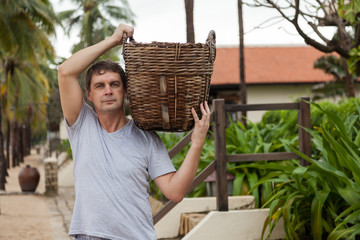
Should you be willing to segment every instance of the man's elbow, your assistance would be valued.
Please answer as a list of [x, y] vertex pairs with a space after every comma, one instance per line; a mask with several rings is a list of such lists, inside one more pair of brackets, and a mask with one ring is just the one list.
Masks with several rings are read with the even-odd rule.
[[64, 67], [64, 63], [63, 62], [60, 66], [59, 64], [58, 71], [58, 81], [60, 81], [70, 75], [69, 69], [65, 66]]
[[176, 193], [168, 197], [167, 198], [173, 202], [177, 203], [181, 202], [184, 198], [185, 196], [184, 194]]

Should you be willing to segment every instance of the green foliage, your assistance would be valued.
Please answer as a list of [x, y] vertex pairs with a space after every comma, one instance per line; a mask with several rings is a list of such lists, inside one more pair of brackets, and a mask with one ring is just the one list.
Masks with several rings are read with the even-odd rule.
[[67, 153], [67, 157], [72, 159], [72, 152], [69, 140], [62, 140], [59, 146], [58, 147], [58, 151], [61, 152], [65, 151]]
[[[69, 34], [74, 28], [79, 27], [80, 31], [79, 35], [80, 41], [73, 46], [72, 52], [74, 53], [84, 48], [99, 42], [112, 34], [115, 30], [117, 26], [115, 26], [111, 23], [113, 20], [130, 23], [134, 25], [135, 23], [133, 19], [134, 15], [130, 8], [127, 0], [118, 1], [115, 5], [113, 1], [105, 0], [98, 1], [92, 0], [72, 0], [77, 6], [76, 8], [58, 13], [58, 16], [64, 24], [65, 31]], [[118, 55], [119, 48], [115, 48], [106, 52], [100, 59], [111, 59], [115, 61], [119, 60]]]
[[342, 18], [343, 18], [347, 21], [352, 25], [357, 24], [360, 22], [360, 19], [358, 14], [360, 11], [360, 1], [356, 0], [348, 1], [342, 0], [338, 0], [338, 15]]
[[308, 236], [314, 239], [353, 239], [360, 234], [360, 151], [359, 147], [360, 135], [360, 129], [357, 123], [360, 119], [360, 106], [355, 101], [356, 113], [351, 113], [341, 117], [331, 111], [326, 110], [319, 105], [312, 102], [312, 106], [323, 113], [326, 119], [316, 130], [306, 129], [311, 134], [315, 146], [320, 154], [309, 157], [300, 152], [292, 146], [288, 146], [300, 156], [312, 164], [308, 167], [299, 166], [295, 168], [271, 173], [260, 180], [255, 187], [264, 183], [276, 183], [273, 195], [264, 207], [270, 207], [270, 213], [267, 223], [271, 231], [279, 219], [283, 217], [286, 234], [288, 239], [297, 239]]
[[47, 72], [51, 70], [49, 65], [53, 60], [55, 56], [55, 51], [49, 39], [51, 36], [55, 36], [55, 27], [58, 22], [58, 20], [49, 1], [35, 0], [21, 0], [17, 1], [0, 1], [0, 112], [4, 115], [3, 120], [16, 121], [21, 124], [27, 121], [31, 120], [31, 131], [33, 139], [39, 142], [46, 134], [47, 124], [46, 110], [46, 105], [50, 91], [49, 76]]
[[[247, 128], [240, 122], [235, 123], [231, 121], [230, 125], [226, 130], [226, 142], [227, 154], [256, 153], [283, 152], [289, 151], [289, 148], [284, 143], [295, 146], [298, 144], [298, 136], [291, 133], [289, 134], [288, 128], [291, 121], [287, 122], [280, 120], [277, 124], [273, 123], [269, 124], [265, 123], [259, 124], [260, 128], [255, 124], [248, 121]], [[257, 183], [259, 178], [268, 174], [273, 170], [269, 166], [273, 163], [263, 162], [258, 163], [228, 163], [229, 172], [235, 175], [235, 179], [233, 187], [233, 195], [241, 195], [252, 194], [255, 198], [255, 203], [256, 207], [263, 205], [271, 195], [271, 184], [265, 183], [257, 187], [253, 188]], [[291, 166], [295, 163], [291, 161], [282, 161], [282, 163], [277, 163], [285, 167]], [[251, 192], [248, 191], [252, 188]]]
[[[338, 3], [338, 15], [346, 21], [347, 21], [352, 28], [356, 31], [355, 28], [358, 28], [358, 26], [360, 22], [359, 11], [360, 13], [360, 1], [358, 0], [347, 1], [343, 0], [339, 0]], [[350, 57], [349, 57], [347, 62], [349, 70], [352, 74], [357, 74], [357, 76], [360, 72], [360, 46], [356, 45], [353, 43], [355, 45], [354, 46], [349, 52]], [[354, 38], [353, 42], [356, 40]]]
[[[263, 238], [266, 225], [272, 231], [280, 219], [284, 220], [286, 234], [288, 239], [299, 239], [308, 237], [314, 239], [356, 239], [360, 234], [360, 112], [359, 99], [346, 99], [336, 104], [326, 101], [311, 104], [312, 129], [305, 129], [312, 135], [312, 157], [305, 156], [297, 150], [298, 141], [297, 132], [297, 111], [272, 111], [265, 114], [262, 121], [256, 124], [248, 121], [247, 128], [239, 122], [231, 122], [226, 130], [227, 154], [274, 152], [280, 152], [293, 151], [312, 164], [308, 167], [300, 166], [298, 160], [240, 163], [228, 163], [228, 171], [235, 175], [233, 195], [251, 194], [255, 196], [257, 206], [270, 208], [270, 213], [263, 230]], [[199, 172], [214, 158], [214, 149], [210, 139], [204, 146]], [[161, 133], [160, 135], [169, 149], [177, 143], [184, 134]], [[184, 150], [173, 159], [175, 166], [179, 167], [189, 147]], [[205, 192], [204, 182], [193, 191], [192, 196], [203, 196]]]
[[353, 74], [359, 73], [358, 70], [358, 66], [360, 62], [360, 46], [359, 46], [352, 48], [349, 52], [349, 56], [350, 56], [348, 60], [347, 59], [347, 64], [350, 72]]

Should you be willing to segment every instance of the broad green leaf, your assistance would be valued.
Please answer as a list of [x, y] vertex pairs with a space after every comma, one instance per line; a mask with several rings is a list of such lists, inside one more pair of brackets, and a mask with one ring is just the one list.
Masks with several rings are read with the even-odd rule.
[[311, 207], [311, 223], [313, 236], [315, 240], [321, 240], [322, 238], [323, 229], [322, 222], [323, 221], [322, 216], [322, 210], [325, 202], [329, 192], [325, 192], [321, 191], [319, 192], [315, 192], [315, 196], [312, 202]]
[[339, 131], [341, 134], [346, 136], [346, 128], [342, 120], [336, 115], [330, 112], [323, 109], [319, 104], [313, 102], [310, 104], [315, 106], [323, 112], [325, 113], [329, 120], [335, 124], [339, 129]]
[[[324, 130], [324, 136], [325, 138], [331, 145], [336, 151], [339, 163], [343, 166], [352, 171], [356, 173], [360, 173], [360, 161], [354, 161], [353, 157], [352, 157], [346, 149], [336, 140], [332, 137], [328, 131]], [[360, 181], [360, 178], [355, 173], [354, 178], [355, 176], [355, 180], [359, 185]], [[353, 154], [359, 158], [356, 154], [352, 149], [348, 147], [348, 151], [352, 151]], [[347, 145], [345, 141], [342, 138], [341, 140], [345, 145]]]
[[252, 188], [257, 184], [258, 180], [258, 177], [256, 172], [249, 172], [247, 176], [249, 183], [251, 189], [252, 189], [251, 193], [255, 198], [256, 207], [259, 207], [260, 203], [260, 198], [259, 191], [258, 187]]
[[263, 205], [272, 195], [273, 190], [272, 183], [270, 182], [266, 183], [263, 183], [260, 188], [261, 189], [260, 194], [261, 192], [261, 205]]
[[292, 176], [294, 177], [296, 183], [299, 190], [304, 193], [305, 189], [305, 187], [303, 185], [302, 181], [304, 173], [306, 172], [308, 168], [306, 167], [302, 167], [302, 166], [297, 168], [292, 172]]
[[284, 197], [284, 196], [287, 191], [286, 189], [283, 189], [279, 191], [275, 194], [262, 206], [263, 208], [269, 205], [270, 203], [270, 206], [273, 202], [278, 200], [278, 198]]
[[241, 172], [237, 172], [235, 176], [235, 178], [233, 182], [233, 194], [234, 196], [238, 196], [243, 194], [242, 192], [242, 188], [243, 182], [245, 175], [245, 173]]
[[291, 149], [298, 155], [307, 161], [311, 163], [325, 173], [335, 177], [342, 181], [343, 182], [349, 185], [354, 189], [358, 191], [360, 190], [360, 186], [357, 185], [342, 172], [336, 169], [332, 166], [326, 162], [322, 162], [314, 160], [310, 158], [306, 155], [294, 148], [290, 146]]
[[296, 191], [290, 195], [287, 199], [284, 205], [283, 211], [284, 225], [285, 230], [287, 235], [288, 236], [292, 238], [298, 239], [298, 237], [295, 230], [296, 226], [292, 226], [291, 223], [291, 213], [292, 205], [295, 200], [300, 199], [304, 197], [303, 195], [298, 195], [298, 191], [297, 193]]

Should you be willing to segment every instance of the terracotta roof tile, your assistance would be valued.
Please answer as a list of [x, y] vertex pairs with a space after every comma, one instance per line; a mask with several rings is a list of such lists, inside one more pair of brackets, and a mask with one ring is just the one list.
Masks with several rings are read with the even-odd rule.
[[[301, 47], [245, 47], [245, 80], [247, 84], [260, 84], [283, 83], [299, 83], [322, 82], [326, 82], [332, 80], [332, 75], [326, 74], [321, 70], [312, 68], [314, 61], [325, 54], [314, 48], [307, 46]], [[214, 65], [214, 71], [211, 84], [214, 85], [237, 84], [240, 82], [239, 69], [239, 48], [218, 48], [216, 59]]]

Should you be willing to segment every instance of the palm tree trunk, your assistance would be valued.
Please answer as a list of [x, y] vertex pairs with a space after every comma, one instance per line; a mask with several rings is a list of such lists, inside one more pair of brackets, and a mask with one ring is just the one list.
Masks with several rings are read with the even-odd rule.
[[24, 131], [23, 124], [20, 124], [18, 127], [18, 146], [19, 152], [18, 150], [19, 154], [19, 163], [23, 163], [24, 161]]
[[25, 129], [24, 144], [25, 156], [26, 156], [30, 155], [31, 151], [31, 131], [30, 124], [28, 121], [25, 125]]
[[18, 145], [18, 131], [17, 122], [15, 121], [12, 122], [12, 128], [11, 126], [12, 131], [11, 135], [12, 149], [12, 167], [14, 167], [19, 166], [19, 162]]
[[25, 122], [24, 137], [24, 146], [25, 156], [27, 156], [31, 154], [31, 127], [32, 109], [30, 105], [29, 106], [27, 110], [27, 118]]
[[0, 100], [0, 190], [5, 190], [6, 177], [7, 173], [6, 162], [4, 152], [4, 143], [2, 127], [2, 105]]
[[195, 41], [194, 29], [193, 18], [193, 14], [194, 0], [185, 0], [186, 21], [187, 42], [190, 43], [194, 43]]
[[5, 120], [7, 121], [6, 140], [6, 167], [9, 168], [10, 168], [10, 139], [11, 126], [10, 121], [9, 119]]
[[[247, 104], [247, 95], [245, 79], [245, 72], [244, 51], [244, 36], [243, 17], [242, 4], [242, 0], [238, 0], [238, 10], [239, 30], [239, 35], [240, 49], [239, 47], [240, 53], [240, 59], [239, 63], [240, 73], [240, 87], [239, 85], [240, 90], [240, 94], [241, 104]], [[241, 121], [246, 127], [246, 119], [247, 113], [246, 111], [242, 111], [242, 116]]]

